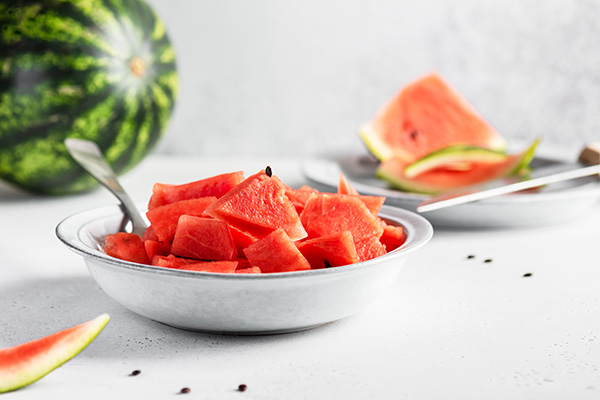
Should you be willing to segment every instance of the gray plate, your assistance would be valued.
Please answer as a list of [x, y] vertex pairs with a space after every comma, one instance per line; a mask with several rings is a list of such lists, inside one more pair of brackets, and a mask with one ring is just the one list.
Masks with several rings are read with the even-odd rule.
[[[550, 185], [541, 189], [535, 193], [523, 193], [501, 196], [430, 212], [423, 214], [434, 226], [469, 228], [506, 228], [550, 224], [568, 221], [581, 216], [597, 204], [600, 197], [600, 182], [593, 176]], [[390, 189], [385, 182], [374, 178], [374, 172], [378, 165], [377, 161], [367, 154], [345, 154], [324, 156], [305, 160], [302, 164], [303, 174], [316, 189], [327, 191], [336, 191], [340, 172], [344, 174], [355, 188], [362, 194], [387, 197], [386, 204], [414, 211], [419, 203], [430, 196]], [[532, 163], [535, 176], [543, 175], [562, 170], [578, 168], [578, 164], [550, 157], [536, 157]]]

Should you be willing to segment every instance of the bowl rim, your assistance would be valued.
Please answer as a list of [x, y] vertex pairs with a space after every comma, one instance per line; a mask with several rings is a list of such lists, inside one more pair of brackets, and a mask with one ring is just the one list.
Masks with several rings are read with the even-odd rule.
[[[124, 214], [118, 204], [114, 204], [86, 210], [70, 215], [58, 223], [55, 229], [56, 236], [72, 251], [84, 257], [120, 268], [146, 273], [192, 278], [238, 280], [263, 280], [301, 278], [313, 277], [323, 275], [333, 275], [372, 267], [383, 261], [405, 256], [423, 246], [433, 237], [434, 230], [430, 222], [425, 218], [411, 211], [387, 205], [383, 205], [379, 214], [382, 218], [390, 220], [403, 226], [407, 233], [406, 242], [400, 247], [380, 257], [348, 265], [332, 268], [259, 274], [245, 274], [219, 273], [173, 269], [132, 262], [118, 259], [107, 255], [99, 249], [92, 248], [82, 241], [80, 237], [86, 226], [93, 222]], [[145, 209], [137, 205], [140, 210]]]

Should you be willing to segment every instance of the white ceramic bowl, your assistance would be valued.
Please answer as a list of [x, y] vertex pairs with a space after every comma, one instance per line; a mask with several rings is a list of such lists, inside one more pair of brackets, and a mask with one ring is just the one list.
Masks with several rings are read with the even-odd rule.
[[412, 212], [387, 206], [382, 207], [380, 216], [392, 223], [402, 225], [407, 233], [407, 241], [402, 247], [375, 259], [347, 266], [315, 270], [266, 274], [222, 274], [169, 269], [128, 262], [108, 256], [100, 250], [105, 235], [119, 231], [123, 218], [120, 208], [115, 205], [82, 212], [66, 218], [56, 228], [57, 237], [73, 251], [82, 255], [91, 275], [106, 294], [133, 312], [171, 326], [191, 330], [236, 334], [266, 334], [290, 332], [307, 329], [350, 316], [369, 304], [393, 284], [409, 254], [426, 244], [433, 235], [432, 226], [426, 219]]

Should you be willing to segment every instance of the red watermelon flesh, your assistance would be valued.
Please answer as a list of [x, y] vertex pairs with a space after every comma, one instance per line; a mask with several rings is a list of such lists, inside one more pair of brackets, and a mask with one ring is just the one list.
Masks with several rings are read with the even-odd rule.
[[[408, 164], [397, 158], [393, 158], [381, 163], [376, 172], [376, 176], [387, 181], [392, 187], [403, 190], [428, 194], [435, 194], [458, 188], [479, 184], [511, 175], [518, 175], [525, 170], [533, 157], [539, 141], [535, 140], [525, 151], [514, 154], [505, 154], [501, 157], [491, 157], [487, 161], [483, 159], [468, 161], [468, 168], [456, 169], [452, 165], [448, 168], [443, 164], [438, 165], [433, 163], [434, 167], [421, 171], [417, 176], [406, 177], [405, 170]], [[439, 153], [448, 152], [455, 147], [449, 147], [439, 151]], [[432, 159], [436, 152], [425, 157]], [[472, 152], [480, 151], [471, 147]], [[488, 150], [481, 150], [484, 154]], [[469, 154], [466, 150], [464, 154]]]
[[377, 239], [382, 235], [383, 230], [378, 217], [374, 216], [360, 199], [355, 196], [329, 193], [312, 194], [305, 207], [301, 215], [301, 220], [310, 238], [325, 236], [346, 231], [350, 231], [355, 242], [370, 237]]
[[148, 240], [159, 241], [158, 237], [157, 237], [155, 232], [152, 226], [149, 226], [144, 233], [141, 238], [142, 242], [144, 242]]
[[215, 219], [198, 217], [187, 215], [182, 215], [179, 220], [171, 248], [172, 254], [183, 257], [205, 260], [224, 261], [231, 261], [235, 259], [237, 255], [236, 247], [228, 226], [224, 223]]
[[367, 237], [355, 242], [355, 245], [359, 260], [364, 261], [372, 259], [386, 254], [386, 250], [385, 246], [381, 243], [379, 239], [372, 237]]
[[107, 255], [124, 260], [144, 264], [148, 264], [149, 262], [145, 249], [140, 237], [132, 233], [118, 232], [117, 233], [106, 235], [103, 250]]
[[288, 198], [292, 203], [296, 209], [299, 215], [302, 211], [306, 202], [312, 193], [318, 193], [318, 191], [306, 185], [302, 186], [298, 189], [294, 189], [286, 185], [285, 188], [285, 193]]
[[197, 262], [183, 265], [176, 269], [185, 270], [202, 272], [223, 273], [232, 273], [236, 272], [236, 268], [238, 263], [235, 261], [209, 261], [205, 262]]
[[218, 175], [208, 178], [180, 185], [175, 185], [156, 183], [153, 187], [153, 193], [149, 202], [148, 209], [151, 210], [157, 207], [184, 200], [205, 197], [220, 197], [231, 190], [235, 186], [244, 180], [243, 172], [239, 171], [237, 172], [227, 173]]
[[380, 237], [380, 241], [385, 247], [387, 253], [401, 246], [406, 240], [406, 234], [402, 226], [390, 225], [386, 223], [382, 220], [384, 230], [382, 236]]
[[103, 314], [91, 320], [38, 339], [23, 343], [13, 347], [0, 349], [0, 393], [12, 391], [26, 386], [38, 380], [74, 357], [92, 342], [103, 329], [109, 320], [108, 314]]
[[359, 193], [351, 184], [342, 172], [339, 175], [338, 187], [337, 188], [337, 193], [343, 194], [354, 195], [359, 195]]
[[353, 241], [352, 234], [348, 231], [344, 231], [338, 233], [307, 240], [297, 243], [297, 247], [308, 261], [313, 269], [319, 269], [329, 267], [333, 267], [351, 264], [359, 261], [355, 246]]
[[294, 206], [286, 196], [284, 187], [276, 177], [272, 177], [261, 171], [245, 180], [229, 192], [217, 200], [206, 209], [206, 213], [214, 218], [257, 238], [262, 238], [279, 228], [283, 229], [293, 241], [306, 237], [306, 232], [303, 227], [298, 214]]
[[342, 173], [340, 173], [338, 186], [337, 191], [338, 194], [343, 194], [357, 196], [367, 207], [371, 213], [376, 217], [385, 201], [385, 197], [378, 196], [360, 195], [358, 191], [356, 190]]
[[[236, 260], [238, 263], [237, 269], [244, 269], [249, 268], [251, 267], [250, 262], [245, 258], [240, 257], [236, 258]], [[241, 254], [245, 257], [245, 255]]]
[[153, 240], [147, 240], [142, 243], [146, 252], [148, 260], [153, 260], [154, 256], [160, 255], [161, 256], [166, 256], [170, 254], [170, 245], [165, 243], [160, 242]]
[[283, 229], [279, 228], [273, 232], [255, 243], [247, 247], [244, 252], [248, 260], [253, 267], [258, 267], [264, 273], [284, 272], [304, 270], [310, 270], [311, 267], [309, 263]]
[[243, 254], [243, 249], [250, 245], [258, 240], [258, 239], [246, 233], [241, 231], [238, 229], [231, 226], [228, 226], [236, 247], [239, 256]]
[[185, 258], [181, 257], [176, 257], [174, 254], [170, 254], [166, 256], [160, 256], [158, 255], [153, 257], [152, 261], [152, 265], [167, 268], [173, 268], [177, 269], [185, 265], [189, 264], [198, 263], [198, 260]]
[[262, 273], [261, 269], [257, 267], [247, 267], [249, 268], [245, 268], [239, 269], [239, 268], [235, 270], [235, 273], [244, 274], [258, 274]]
[[204, 210], [218, 198], [215, 197], [204, 197], [202, 198], [185, 200], [155, 208], [146, 213], [147, 217], [159, 240], [165, 243], [170, 243], [175, 233], [179, 219], [182, 215], [201, 216], [207, 216]]
[[361, 128], [360, 134], [364, 142], [375, 156], [382, 161], [395, 157], [401, 162], [410, 163], [428, 154], [447, 146], [463, 144], [499, 150], [505, 150], [506, 141], [479, 113], [464, 97], [436, 73], [432, 73], [403, 88], [379, 110], [371, 120]]

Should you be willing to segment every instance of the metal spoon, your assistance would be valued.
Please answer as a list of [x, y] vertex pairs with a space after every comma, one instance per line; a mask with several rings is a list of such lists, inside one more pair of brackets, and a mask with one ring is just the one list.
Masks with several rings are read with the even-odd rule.
[[132, 223], [132, 233], [141, 237], [147, 228], [147, 224], [140, 214], [138, 210], [129, 196], [124, 190], [118, 181], [117, 176], [105, 160], [101, 151], [96, 143], [87, 140], [71, 138], [67, 138], [65, 141], [66, 148], [74, 159], [101, 184], [111, 192], [120, 202], [120, 207]]
[[435, 196], [422, 202], [418, 205], [416, 210], [421, 213], [432, 211], [444, 208], [476, 201], [505, 194], [512, 193], [523, 190], [542, 186], [558, 182], [599, 174], [600, 174], [600, 164], [576, 169], [518, 182], [483, 190], [479, 190], [467, 189]]

